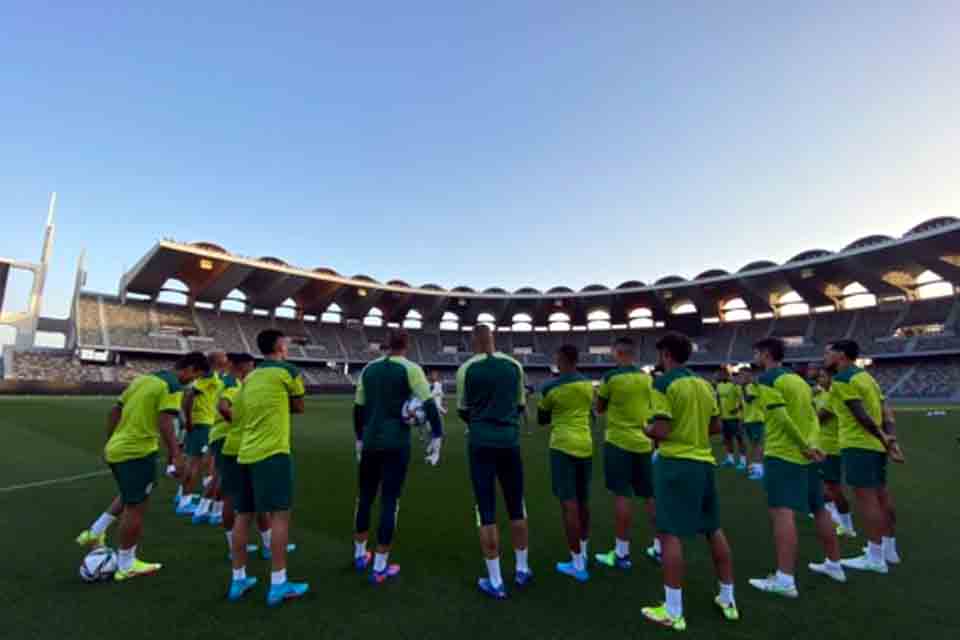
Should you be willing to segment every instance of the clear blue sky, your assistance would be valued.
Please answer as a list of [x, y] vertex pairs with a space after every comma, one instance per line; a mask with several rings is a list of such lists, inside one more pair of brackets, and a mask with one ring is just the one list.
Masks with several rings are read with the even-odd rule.
[[755, 259], [784, 260], [807, 248], [836, 249], [869, 232], [897, 235], [933, 215], [960, 214], [960, 86], [958, 79], [960, 4], [947, 2], [787, 3], [553, 2], [308, 3], [251, 9], [235, 2], [150, 3], [141, 8], [120, 8], [120, 4], [5, 2], [0, 13], [0, 255], [36, 259], [48, 191], [59, 191], [58, 234], [46, 312], [66, 314], [75, 261], [83, 246], [90, 251], [88, 287], [115, 292], [120, 275], [160, 237], [214, 241], [239, 254], [280, 256], [293, 264], [452, 286], [573, 286], [698, 273], [712, 267], [734, 270]]

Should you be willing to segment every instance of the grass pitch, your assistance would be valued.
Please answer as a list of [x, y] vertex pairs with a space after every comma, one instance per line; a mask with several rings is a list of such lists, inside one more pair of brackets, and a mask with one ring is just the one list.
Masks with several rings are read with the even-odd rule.
[[[643, 519], [638, 517], [634, 539], [635, 567], [629, 575], [594, 566], [589, 584], [581, 585], [554, 572], [554, 562], [567, 559], [558, 505], [550, 494], [546, 433], [523, 436], [534, 584], [503, 602], [486, 601], [475, 589], [476, 578], [482, 573], [461, 422], [448, 416], [448, 438], [440, 467], [430, 468], [415, 454], [403, 498], [393, 559], [404, 567], [399, 580], [374, 589], [350, 568], [355, 475], [349, 399], [309, 399], [305, 416], [296, 417], [294, 441], [297, 481], [293, 539], [300, 547], [290, 559], [290, 578], [308, 580], [313, 590], [307, 599], [268, 611], [264, 601], [270, 566], [254, 558], [247, 569], [263, 582], [243, 603], [229, 604], [224, 597], [230, 573], [222, 531], [172, 515], [173, 481], [162, 479], [153, 500], [139, 557], [166, 565], [161, 574], [123, 584], [83, 585], [76, 574], [83, 553], [72, 540], [107, 504], [115, 489], [110, 475], [20, 489], [10, 487], [99, 471], [108, 398], [0, 398], [0, 549], [0, 609], [5, 638], [111, 639], [116, 638], [393, 638], [617, 638], [672, 635], [641, 620], [640, 607], [663, 598], [660, 571], [637, 554], [651, 536]], [[685, 612], [689, 638], [958, 638], [960, 627], [955, 605], [960, 549], [957, 539], [960, 511], [956, 495], [958, 454], [956, 414], [930, 419], [921, 412], [903, 412], [898, 422], [909, 465], [892, 469], [892, 488], [899, 507], [899, 544], [905, 562], [887, 577], [852, 573], [848, 585], [836, 585], [806, 571], [805, 563], [822, 558], [810, 521], [800, 517], [801, 563], [797, 578], [802, 597], [794, 602], [751, 590], [746, 578], [763, 576], [773, 568], [773, 548], [761, 486], [729, 470], [718, 471], [722, 523], [733, 546], [741, 623], [724, 623], [712, 607], [715, 584], [707, 550], [701, 540], [689, 540]], [[594, 467], [592, 552], [609, 549], [613, 542], [611, 500], [603, 488], [599, 458]], [[845, 555], [855, 554], [862, 539], [842, 542]], [[512, 552], [503, 556], [505, 578], [512, 581]]]

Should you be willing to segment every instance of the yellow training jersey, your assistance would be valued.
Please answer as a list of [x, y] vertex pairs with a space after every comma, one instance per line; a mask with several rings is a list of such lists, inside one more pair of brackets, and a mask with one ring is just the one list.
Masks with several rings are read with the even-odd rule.
[[107, 462], [112, 464], [143, 457], [159, 450], [158, 419], [161, 413], [179, 415], [182, 398], [182, 387], [176, 375], [169, 371], [162, 371], [151, 374], [138, 376], [125, 389], [118, 401], [121, 406], [121, 418], [105, 446], [104, 454]]
[[720, 414], [714, 391], [710, 383], [685, 368], [677, 368], [659, 377], [653, 382], [652, 405], [652, 419], [662, 418], [672, 421], [672, 429], [668, 438], [660, 442], [659, 455], [665, 458], [679, 458], [716, 464], [711, 446], [709, 428], [713, 418]]
[[637, 453], [647, 453], [652, 451], [653, 445], [643, 430], [649, 422], [651, 412], [653, 381], [652, 377], [635, 366], [615, 368], [604, 376], [598, 391], [598, 397], [606, 401], [606, 441], [622, 449]]
[[252, 464], [278, 454], [289, 454], [291, 450], [290, 439], [291, 424], [290, 399], [305, 396], [305, 387], [302, 373], [293, 365], [285, 361], [264, 360], [245, 379], [243, 389], [243, 439], [238, 455], [238, 463], [243, 464]]
[[550, 441], [550, 448], [581, 458], [592, 457], [593, 449], [590, 421], [593, 399], [593, 386], [590, 380], [579, 374], [570, 374], [556, 378], [545, 385], [542, 390], [542, 396], [538, 407], [540, 412], [549, 412], [552, 429]]

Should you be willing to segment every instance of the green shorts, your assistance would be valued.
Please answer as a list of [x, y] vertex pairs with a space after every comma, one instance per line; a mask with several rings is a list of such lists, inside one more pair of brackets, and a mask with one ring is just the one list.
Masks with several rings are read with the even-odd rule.
[[724, 439], [736, 438], [742, 434], [740, 421], [736, 419], [726, 419], [722, 421], [722, 434]]
[[841, 455], [833, 454], [828, 454], [820, 466], [821, 475], [824, 482], [834, 484], [843, 484], [843, 459]]
[[185, 454], [190, 457], [200, 457], [205, 454], [208, 444], [208, 438], [210, 427], [207, 425], [194, 425], [192, 430], [188, 431], [185, 438], [184, 447]]
[[773, 457], [764, 457], [764, 483], [770, 508], [788, 508], [801, 514], [816, 513], [823, 508], [825, 503], [819, 465], [813, 464], [799, 464]]
[[648, 498], [653, 497], [652, 456], [650, 452], [643, 453], [631, 452], [608, 442], [604, 446], [604, 470], [606, 487], [610, 492], [619, 497], [637, 497]]
[[238, 464], [240, 485], [236, 495], [234, 508], [239, 513], [267, 513], [291, 510], [293, 502], [293, 463], [289, 454], [277, 454], [251, 464]]
[[857, 448], [847, 448], [842, 451], [843, 468], [846, 484], [852, 487], [869, 489], [886, 487], [887, 479], [887, 453]]
[[220, 480], [220, 485], [222, 494], [229, 497], [236, 503], [242, 484], [239, 465], [236, 455], [229, 455], [221, 453], [221, 455], [217, 458], [216, 463], [218, 473]]
[[208, 443], [208, 451], [215, 461], [222, 455], [222, 449], [226, 439], [222, 437], [214, 441]]
[[744, 430], [749, 440], [753, 443], [759, 443], [764, 440], [765, 432], [765, 425], [761, 422], [749, 422], [743, 424]]
[[136, 505], [145, 502], [151, 493], [155, 485], [157, 469], [157, 453], [155, 452], [143, 457], [110, 464], [110, 468], [118, 485], [121, 500], [124, 505]]
[[562, 502], [574, 500], [578, 502], [589, 502], [590, 488], [592, 474], [592, 457], [580, 458], [558, 450], [550, 449], [550, 461], [553, 495]]
[[711, 463], [679, 458], [667, 458], [661, 455], [653, 465], [654, 493], [656, 500], [656, 527], [658, 532], [682, 537], [700, 534], [712, 535], [719, 527], [718, 518], [718, 508], [714, 476], [714, 465]]

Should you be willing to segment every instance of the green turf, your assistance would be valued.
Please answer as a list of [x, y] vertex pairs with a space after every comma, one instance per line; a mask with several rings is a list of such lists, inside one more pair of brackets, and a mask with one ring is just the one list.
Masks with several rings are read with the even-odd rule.
[[[550, 496], [545, 434], [523, 437], [535, 585], [503, 602], [487, 601], [474, 588], [481, 568], [464, 453], [462, 425], [451, 417], [442, 466], [430, 469], [416, 456], [405, 491], [393, 558], [404, 567], [399, 580], [374, 589], [350, 568], [355, 463], [347, 399], [310, 399], [306, 415], [296, 419], [294, 445], [298, 473], [294, 538], [300, 548], [291, 558], [291, 578], [310, 580], [313, 590], [308, 599], [267, 611], [262, 587], [241, 604], [228, 604], [223, 597], [229, 576], [223, 534], [209, 526], [195, 527], [171, 514], [172, 481], [164, 479], [155, 495], [140, 556], [166, 565], [159, 575], [123, 584], [85, 585], [76, 576], [82, 554], [71, 539], [103, 509], [113, 493], [112, 478], [105, 476], [42, 488], [0, 492], [0, 610], [6, 638], [110, 639], [124, 637], [178, 639], [199, 637], [252, 638], [306, 637], [319, 638], [620, 638], [671, 634], [641, 621], [640, 607], [663, 597], [660, 576], [655, 566], [640, 561], [630, 575], [594, 567], [590, 583], [583, 586], [553, 572], [553, 563], [566, 558], [558, 506]], [[733, 548], [742, 621], [734, 626], [720, 620], [711, 604], [715, 586], [708, 554], [699, 539], [687, 543], [688, 575], [685, 599], [689, 638], [956, 638], [960, 632], [954, 603], [960, 558], [956, 535], [960, 513], [954, 488], [958, 477], [955, 415], [931, 419], [920, 413], [903, 413], [899, 425], [910, 464], [892, 471], [892, 487], [899, 504], [900, 544], [906, 563], [886, 577], [852, 574], [848, 585], [831, 584], [801, 568], [797, 575], [801, 599], [789, 601], [752, 591], [745, 579], [765, 574], [772, 567], [773, 551], [761, 487], [729, 471], [719, 471], [722, 521]], [[0, 398], [0, 488], [97, 470], [108, 401], [96, 399]], [[611, 502], [600, 485], [600, 463], [595, 465], [593, 548], [599, 552], [612, 544]], [[802, 563], [821, 558], [809, 520], [800, 519]], [[248, 569], [262, 580], [268, 578], [268, 566], [256, 559]], [[645, 523], [636, 526], [635, 547], [650, 537]], [[512, 579], [512, 553], [504, 554], [505, 575]], [[843, 543], [847, 556], [855, 552], [860, 541]]]

